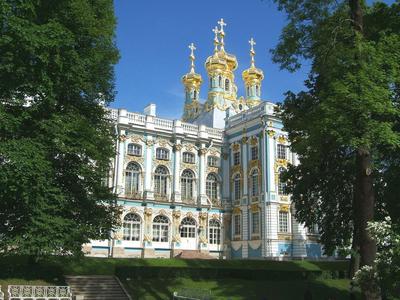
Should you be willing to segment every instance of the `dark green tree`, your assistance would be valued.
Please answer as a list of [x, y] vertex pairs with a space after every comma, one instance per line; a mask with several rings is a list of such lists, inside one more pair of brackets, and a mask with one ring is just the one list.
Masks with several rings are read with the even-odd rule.
[[16, 253], [38, 258], [53, 254], [80, 254], [82, 245], [92, 239], [107, 239], [111, 231], [117, 224], [119, 210], [115, 203], [115, 196], [103, 181], [109, 170], [110, 159], [115, 155], [113, 143], [115, 135], [104, 106], [114, 99], [114, 78], [113, 67], [119, 56], [114, 40], [116, 20], [114, 14], [112, 0], [2, 0], [0, 4], [0, 254]]
[[389, 6], [380, 2], [369, 7], [362, 0], [339, 1], [307, 0], [276, 0], [280, 9], [287, 13], [288, 23], [274, 52], [274, 60], [293, 72], [301, 66], [302, 60], [310, 60], [312, 64], [307, 90], [296, 95], [289, 92], [282, 106], [282, 116], [285, 128], [289, 133], [293, 151], [299, 155], [300, 165], [291, 167], [286, 176], [299, 219], [309, 225], [317, 222], [321, 231], [321, 239], [329, 255], [336, 247], [347, 246], [352, 241], [354, 252], [360, 254], [361, 265], [371, 265], [375, 259], [376, 246], [366, 230], [367, 222], [373, 220], [376, 211], [387, 213], [387, 208], [380, 196], [387, 192], [387, 172], [391, 167], [393, 160], [387, 153], [395, 153], [399, 150], [400, 138], [396, 125], [399, 119], [398, 92], [400, 77], [399, 2]]

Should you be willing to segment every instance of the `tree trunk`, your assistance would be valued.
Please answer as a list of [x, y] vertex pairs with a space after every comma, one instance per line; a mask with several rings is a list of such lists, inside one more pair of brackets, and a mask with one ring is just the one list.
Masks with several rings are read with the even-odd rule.
[[355, 207], [356, 207], [357, 203], [355, 197], [356, 192], [355, 191], [353, 198], [353, 235], [351, 252], [351, 256], [349, 272], [350, 278], [353, 278], [355, 274], [359, 269], [360, 265], [360, 249], [359, 242], [360, 244], [359, 235], [359, 231], [358, 229], [359, 223], [356, 219], [357, 215]]
[[[372, 221], [374, 217], [375, 196], [373, 186], [373, 179], [371, 175], [372, 170], [371, 167], [371, 154], [369, 150], [365, 148], [358, 148], [356, 155], [356, 165], [357, 171], [356, 175], [355, 202], [354, 210], [355, 214], [355, 226], [358, 227], [358, 233], [360, 256], [360, 267], [367, 265], [373, 265], [376, 253], [376, 243], [370, 236], [367, 230], [367, 222]], [[363, 291], [363, 299], [368, 300], [376, 300], [377, 298]]]

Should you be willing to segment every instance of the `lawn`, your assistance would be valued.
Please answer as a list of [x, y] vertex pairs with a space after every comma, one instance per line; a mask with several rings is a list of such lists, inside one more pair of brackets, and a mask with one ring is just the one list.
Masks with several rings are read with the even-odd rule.
[[182, 289], [192, 289], [211, 290], [212, 299], [239, 300], [240, 299], [269, 300], [302, 300], [306, 289], [310, 290], [314, 299], [319, 300], [331, 299], [340, 300], [346, 300], [350, 299], [349, 290], [349, 280], [342, 279], [332, 280], [296, 281], [266, 281], [244, 280], [231, 279], [203, 280], [198, 281], [186, 278], [172, 279], [165, 278], [163, 279], [122, 280], [129, 293], [136, 299], [144, 299], [148, 300], [157, 299], [171, 299], [174, 291], [178, 291]]

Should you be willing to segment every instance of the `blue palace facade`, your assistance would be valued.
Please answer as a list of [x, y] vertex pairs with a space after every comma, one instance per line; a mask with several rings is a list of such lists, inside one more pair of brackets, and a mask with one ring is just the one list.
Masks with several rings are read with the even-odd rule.
[[172, 257], [189, 255], [233, 259], [251, 259], [320, 258], [323, 251], [318, 241], [317, 229], [305, 227], [294, 219], [294, 207], [279, 174], [289, 165], [299, 163], [296, 154], [290, 151], [287, 134], [275, 112], [275, 104], [262, 100], [261, 91], [264, 74], [255, 64], [254, 40], [250, 39], [250, 66], [241, 74], [245, 85], [244, 97], [238, 97], [234, 74], [238, 64], [236, 57], [225, 50], [225, 22], [221, 19], [214, 31], [214, 52], [206, 60], [208, 90], [207, 99], [201, 102], [199, 97], [203, 79], [195, 70], [194, 44], [190, 45], [190, 71], [182, 77], [185, 95], [182, 120], [163, 119], [157, 116], [155, 103], [148, 105], [142, 113], [129, 112], [124, 109], [110, 109], [110, 116], [114, 121], [120, 138], [116, 141], [117, 150], [107, 182], [118, 195], [118, 202], [123, 208], [121, 228], [113, 234], [113, 239], [104, 241], [92, 241], [83, 247], [87, 255], [96, 256], [131, 257]]

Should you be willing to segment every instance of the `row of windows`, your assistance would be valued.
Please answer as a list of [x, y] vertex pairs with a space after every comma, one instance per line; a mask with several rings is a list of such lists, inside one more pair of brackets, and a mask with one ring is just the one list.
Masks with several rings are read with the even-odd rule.
[[[128, 143], [128, 152], [127, 150], [128, 155], [138, 156], [142, 156], [142, 146], [141, 146], [137, 144], [130, 143], [129, 145]], [[162, 160], [169, 160], [170, 158], [169, 150], [164, 148], [157, 148], [156, 151], [156, 158]], [[195, 163], [195, 156], [193, 153], [189, 152], [184, 152], [182, 156], [183, 160], [183, 162], [188, 163]], [[218, 157], [212, 156], [208, 156], [207, 162], [208, 166], [212, 166], [213, 167], [218, 166]]]
[[[123, 224], [123, 239], [130, 241], [139, 241], [140, 239], [141, 228], [142, 224], [139, 215], [133, 213], [129, 213], [124, 217]], [[152, 228], [153, 242], [169, 242], [169, 222], [167, 217], [159, 215], [153, 219]], [[196, 238], [196, 223], [194, 219], [189, 217], [185, 217], [181, 222], [179, 228], [181, 238]], [[208, 236], [208, 242], [211, 244], [220, 244], [221, 240], [221, 224], [217, 220], [213, 219], [209, 221]]]
[[[288, 233], [289, 231], [289, 216], [288, 212], [281, 211], [279, 212], [278, 227], [278, 231], [281, 233]], [[252, 235], [256, 235], [260, 234], [260, 212], [252, 212], [251, 215], [251, 233]], [[234, 217], [233, 231], [235, 236], [237, 236], [241, 235], [241, 215], [237, 213]]]
[[[287, 146], [282, 144], [278, 144], [277, 147], [277, 158], [280, 159], [287, 159]], [[258, 148], [257, 146], [253, 146], [250, 150], [251, 160], [255, 160], [259, 159]], [[233, 153], [233, 165], [238, 165], [242, 162], [241, 161], [240, 151], [237, 151]]]
[[[256, 90], [256, 96], [260, 96], [260, 89], [258, 85], [255, 86]], [[247, 96], [251, 95], [250, 94], [250, 86], [247, 86]]]
[[[216, 87], [219, 87], [225, 90], [225, 91], [229, 91], [230, 89], [230, 81], [229, 79], [225, 79], [225, 81], [224, 82], [222, 77], [223, 76], [218, 76], [218, 86]], [[214, 85], [213, 78], [210, 78], [210, 86], [211, 88], [215, 87]], [[226, 85], [223, 85], [223, 81], [225, 84]]]
[[[260, 191], [259, 190], [259, 173], [258, 169], [254, 169], [250, 174], [249, 179], [249, 190], [250, 196], [258, 196]], [[241, 197], [241, 176], [240, 174], [236, 174], [233, 180], [233, 195], [234, 200], [239, 200]], [[282, 180], [282, 173], [286, 170], [283, 168], [279, 168], [278, 173], [278, 194], [282, 195], [286, 195], [287, 193], [287, 187], [286, 183]]]
[[[125, 173], [125, 194], [134, 194], [139, 192], [141, 176], [141, 168], [136, 162], [130, 162], [127, 166]], [[154, 192], [157, 196], [166, 197], [168, 192], [169, 170], [164, 166], [158, 166], [154, 173]], [[195, 176], [192, 170], [187, 169], [182, 172], [181, 179], [181, 196], [183, 200], [191, 200], [194, 196], [194, 192]], [[211, 172], [206, 179], [206, 195], [212, 200], [216, 200], [218, 197], [218, 187], [219, 185], [217, 176]]]

